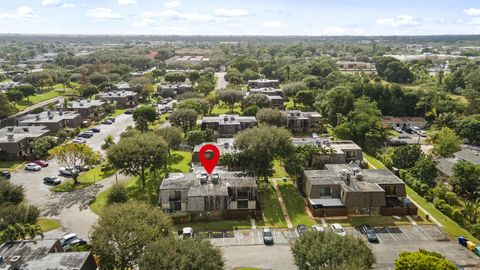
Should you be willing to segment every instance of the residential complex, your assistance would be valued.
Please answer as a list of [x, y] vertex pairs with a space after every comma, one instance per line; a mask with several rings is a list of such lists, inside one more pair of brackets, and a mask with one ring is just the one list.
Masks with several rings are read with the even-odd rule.
[[161, 83], [163, 84], [158, 84], [156, 94], [161, 96], [165, 98], [166, 97], [175, 97], [182, 94], [186, 92], [193, 91], [193, 88], [191, 84], [183, 83], [171, 83], [173, 84], [165, 83]]
[[260, 79], [256, 80], [248, 80], [248, 86], [250, 89], [255, 88], [279, 88], [279, 80]]
[[252, 88], [254, 89], [250, 89], [248, 93], [249, 95], [254, 94], [261, 94], [265, 95], [269, 99], [271, 103], [271, 107], [281, 109], [283, 109], [284, 105], [284, 102], [283, 93], [281, 89], [273, 88]]
[[50, 111], [42, 112], [38, 114], [29, 114], [17, 120], [19, 126], [45, 126], [49, 130], [52, 135], [65, 128], [76, 128], [81, 126], [83, 120], [82, 116], [78, 113], [73, 111]]
[[81, 115], [84, 120], [87, 119], [98, 119], [105, 115], [105, 111], [104, 108], [105, 102], [101, 100], [92, 100], [88, 99], [86, 100], [79, 100], [71, 101], [69, 105], [69, 109], [70, 109], [77, 112]]
[[225, 115], [213, 116], [208, 116], [204, 117], [201, 121], [201, 129], [204, 130], [208, 128], [213, 130], [217, 136], [223, 137], [227, 137], [232, 136], [243, 130], [254, 127], [256, 124], [256, 118], [253, 116], [240, 116], [236, 114], [223, 114]]
[[480, 150], [474, 149], [465, 148], [460, 151], [454, 153], [454, 157], [440, 158], [437, 160], [437, 164], [436, 166], [439, 171], [443, 174], [450, 177], [454, 175], [453, 169], [454, 165], [459, 162], [469, 162], [476, 165], [480, 165]]
[[321, 123], [321, 115], [317, 112], [303, 112], [299, 110], [288, 110], [283, 112], [287, 115], [287, 127], [293, 132], [309, 132], [314, 131], [318, 128]]
[[138, 103], [139, 98], [137, 93], [133, 91], [123, 90], [119, 91], [117, 91], [103, 92], [96, 95], [96, 99], [99, 100], [103, 100], [109, 103], [116, 104], [116, 107], [120, 109], [128, 108], [136, 106]]
[[34, 140], [47, 134], [50, 131], [44, 126], [22, 126], [24, 127], [16, 126], [9, 127], [5, 127], [0, 129], [0, 160], [27, 160], [35, 158], [33, 155], [32, 144]]
[[421, 128], [423, 128], [426, 126], [427, 122], [423, 117], [396, 117], [386, 116], [382, 118], [382, 123], [387, 126], [404, 128], [414, 126]]

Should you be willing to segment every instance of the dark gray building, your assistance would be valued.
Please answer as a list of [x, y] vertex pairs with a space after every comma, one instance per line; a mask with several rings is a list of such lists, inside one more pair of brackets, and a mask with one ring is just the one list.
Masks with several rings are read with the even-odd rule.
[[208, 128], [212, 129], [215, 133], [215, 135], [222, 137], [227, 137], [232, 136], [245, 129], [252, 128], [256, 125], [256, 118], [253, 116], [240, 116], [236, 114], [224, 114], [226, 115], [212, 116], [207, 116], [202, 119], [201, 124], [201, 129], [204, 130]]
[[184, 93], [187, 92], [193, 91], [193, 87], [191, 84], [183, 83], [175, 83], [171, 84], [165, 83], [161, 83], [163, 84], [158, 84], [156, 94], [161, 96], [165, 98], [166, 97], [175, 97]]
[[49, 130], [52, 135], [65, 128], [73, 128], [80, 127], [82, 123], [83, 119], [79, 113], [72, 111], [48, 111], [37, 114], [29, 114], [17, 120], [19, 126], [45, 126]]
[[133, 107], [135, 107], [138, 103], [139, 98], [137, 93], [133, 91], [125, 90], [121, 90], [117, 91], [103, 92], [96, 95], [96, 99], [105, 101], [108, 103], [112, 104], [116, 104], [116, 108], [121, 109]]
[[22, 127], [16, 126], [11, 126], [9, 127], [5, 127], [0, 129], [0, 160], [8, 160], [12, 161], [23, 160], [30, 160], [34, 158], [33, 153], [32, 147], [34, 140], [48, 134], [49, 130], [47, 130], [45, 126], [26, 126]]

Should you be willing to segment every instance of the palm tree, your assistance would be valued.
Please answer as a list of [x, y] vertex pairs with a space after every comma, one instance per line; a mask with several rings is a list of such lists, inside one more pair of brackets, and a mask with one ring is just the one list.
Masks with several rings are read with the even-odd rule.
[[43, 240], [44, 235], [42, 230], [40, 226], [36, 224], [24, 224], [16, 223], [12, 225], [9, 225], [2, 235], [2, 240], [5, 241], [10, 241], [30, 239], [32, 240], [36, 238], [36, 236], [40, 236]]

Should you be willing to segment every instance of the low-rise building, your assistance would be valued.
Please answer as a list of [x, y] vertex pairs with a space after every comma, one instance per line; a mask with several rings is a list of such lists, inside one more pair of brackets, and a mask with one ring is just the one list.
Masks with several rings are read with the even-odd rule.
[[105, 102], [101, 100], [92, 100], [88, 99], [88, 100], [77, 100], [70, 102], [69, 109], [70, 109], [77, 112], [81, 115], [83, 119], [99, 119], [105, 115], [105, 111], [104, 106], [105, 106]]
[[91, 252], [64, 252], [63, 247], [57, 239], [42, 239], [42, 240], [8, 241], [4, 243], [0, 246], [0, 269], [13, 270], [69, 270], [73, 269], [82, 270], [95, 270], [97, 267], [95, 260]]
[[224, 115], [203, 117], [201, 121], [201, 129], [204, 130], [208, 128], [213, 130], [217, 136], [224, 137], [232, 136], [245, 129], [252, 128], [256, 125], [256, 118], [253, 116], [240, 116], [236, 114], [226, 114]]
[[386, 116], [382, 118], [382, 123], [387, 126], [396, 127], [406, 128], [407, 127], [416, 126], [420, 128], [424, 128], [427, 124], [428, 122], [422, 117], [398, 117]]
[[0, 160], [9, 160], [13, 161], [20, 160], [30, 160], [34, 158], [33, 151], [33, 141], [36, 139], [45, 135], [49, 132], [45, 126], [37, 126], [27, 127], [11, 126], [9, 127], [5, 127], [0, 129]]
[[36, 114], [29, 114], [17, 120], [19, 126], [45, 126], [49, 130], [52, 135], [65, 128], [76, 128], [81, 126], [82, 122], [82, 117], [79, 113], [72, 111], [49, 111], [43, 112]]
[[116, 104], [116, 107], [119, 109], [134, 107], [138, 104], [139, 97], [137, 92], [125, 90], [114, 91], [104, 92], [103, 92], [96, 95], [96, 99], [105, 101], [108, 103], [112, 104]]
[[221, 218], [223, 214], [231, 218], [246, 217], [252, 213], [255, 215], [258, 208], [257, 197], [257, 186], [255, 178], [247, 175], [241, 172], [236, 172], [214, 171], [210, 176], [200, 170], [196, 172], [187, 174], [181, 173], [169, 173], [162, 182], [159, 188], [159, 203], [163, 209], [167, 209], [173, 211], [182, 211], [190, 213], [192, 219], [213, 218]]
[[366, 62], [350, 61], [339, 61], [335, 63], [337, 64], [336, 65], [339, 70], [359, 70], [372, 71], [376, 71], [375, 64], [370, 63]]
[[162, 83], [157, 86], [157, 90], [156, 94], [161, 96], [165, 98], [166, 97], [172, 97], [172, 98], [182, 94], [186, 92], [193, 91], [193, 87], [191, 84], [183, 83], [174, 83], [170, 84], [166, 83]]
[[465, 148], [460, 151], [454, 153], [454, 157], [442, 158], [438, 158], [436, 168], [443, 174], [450, 177], [454, 175], [453, 168], [456, 163], [461, 162], [469, 162], [475, 165], [480, 165], [480, 150], [474, 149]]
[[199, 55], [195, 56], [189, 55], [176, 55], [166, 60], [165, 61], [166, 66], [169, 67], [182, 67], [188, 65], [196, 66], [197, 65], [207, 65], [210, 60], [210, 58], [203, 56]]
[[232, 153], [236, 152], [235, 145], [235, 139], [233, 138], [219, 138], [214, 142], [206, 142], [195, 146], [193, 151], [192, 162], [194, 163], [198, 163], [200, 162], [199, 155], [200, 150], [204, 145], [209, 144], [215, 145], [219, 150], [220, 154], [221, 157], [225, 154]]
[[260, 79], [256, 79], [258, 80], [248, 80], [248, 86], [250, 89], [255, 88], [278, 88], [279, 86], [279, 80]]
[[274, 108], [283, 109], [284, 105], [284, 101], [283, 94], [282, 90], [277, 88], [256, 88], [254, 89], [250, 89], [248, 93], [249, 94], [262, 94], [266, 96], [270, 101], [271, 107]]
[[307, 198], [308, 205], [313, 215], [318, 217], [339, 216], [364, 215], [417, 215], [417, 208], [406, 197], [406, 192], [405, 183], [398, 177], [388, 170], [373, 170], [361, 169], [355, 164], [327, 164], [325, 170], [305, 170], [299, 185]]
[[296, 132], [308, 132], [313, 131], [317, 129], [321, 123], [321, 115], [317, 112], [303, 112], [299, 110], [288, 110], [283, 112], [287, 115], [287, 126], [291, 131]]

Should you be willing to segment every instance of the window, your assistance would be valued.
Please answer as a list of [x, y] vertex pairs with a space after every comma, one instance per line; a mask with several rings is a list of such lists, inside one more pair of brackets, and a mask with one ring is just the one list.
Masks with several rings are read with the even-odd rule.
[[171, 201], [170, 203], [170, 207], [171, 209], [176, 211], [180, 211], [182, 210], [181, 207], [181, 202], [179, 201]]
[[237, 192], [237, 199], [241, 200], [244, 199], [248, 199], [248, 189], [239, 189]]
[[181, 191], [172, 191], [174, 190], [170, 191], [169, 195], [169, 199], [170, 201], [174, 201], [181, 200]]
[[248, 209], [248, 200], [239, 200], [241, 201], [237, 201], [237, 208], [240, 209]]
[[331, 187], [320, 187], [320, 196], [323, 197], [327, 197], [331, 196]]
[[398, 194], [396, 192], [396, 186], [386, 186], [384, 187], [385, 193], [385, 195], [394, 195]]

